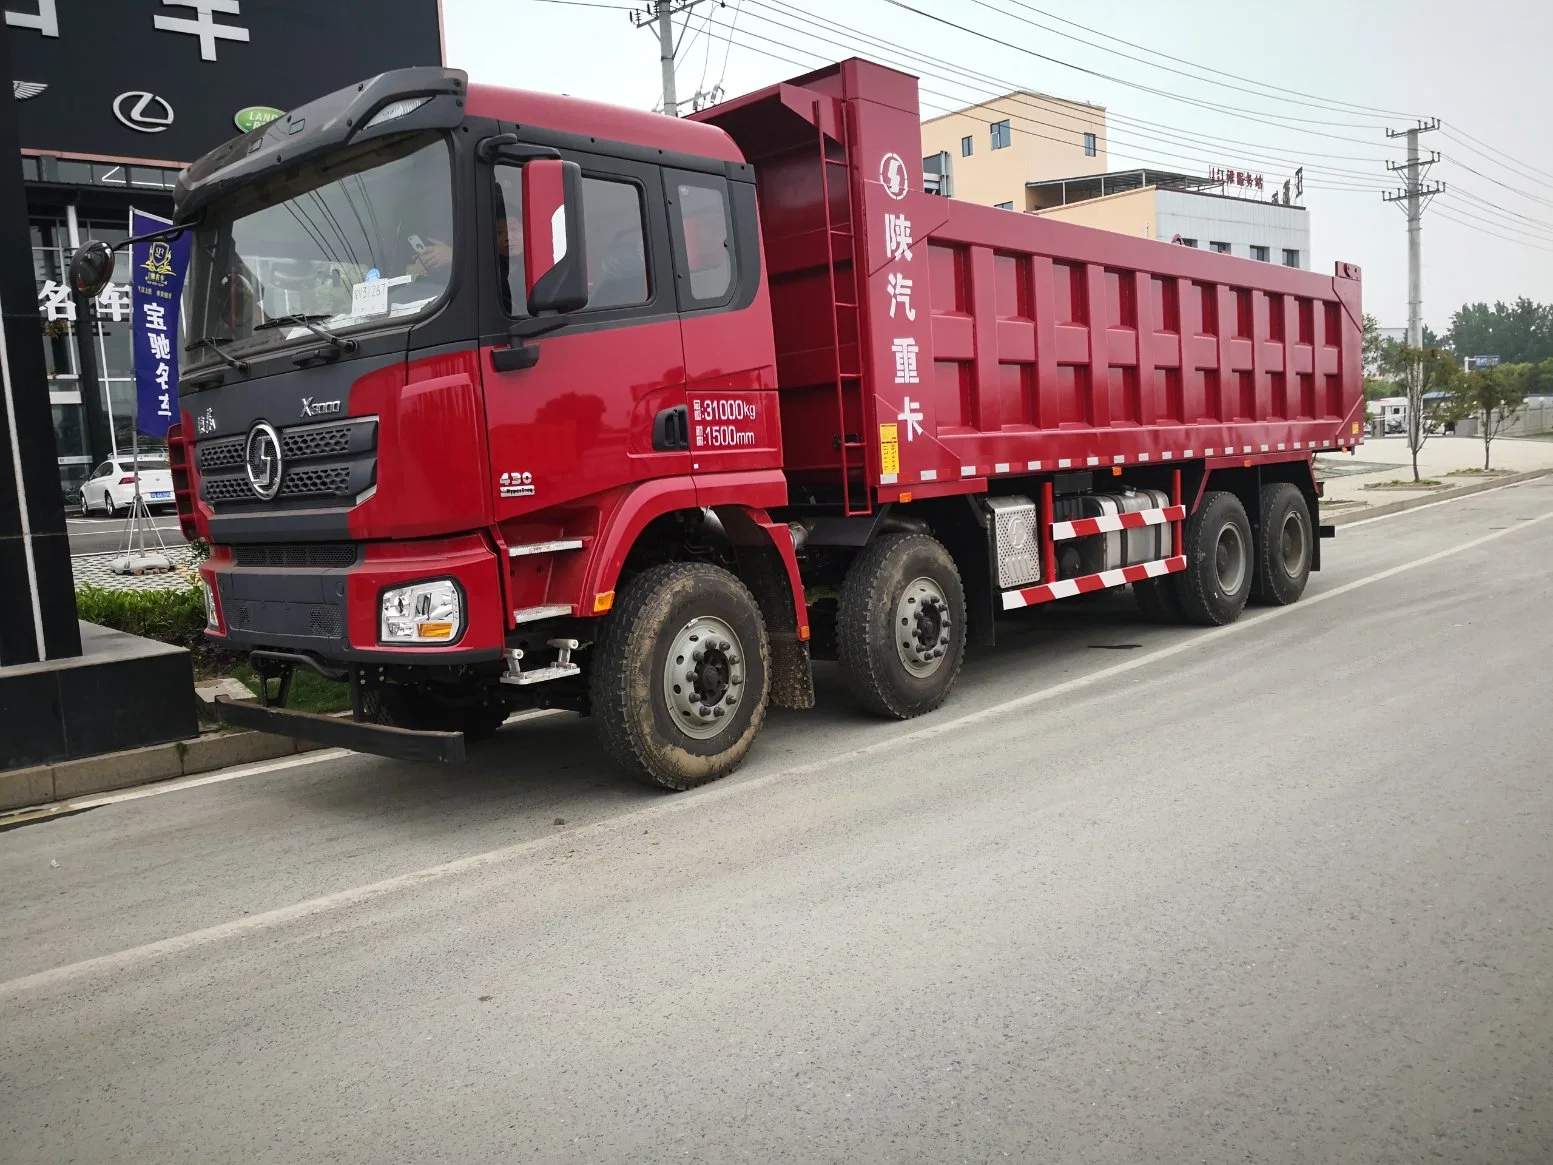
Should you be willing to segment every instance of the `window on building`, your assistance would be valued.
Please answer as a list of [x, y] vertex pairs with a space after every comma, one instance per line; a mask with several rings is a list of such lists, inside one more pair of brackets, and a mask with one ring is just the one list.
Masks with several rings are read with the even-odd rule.
[[967, 157], [973, 154], [974, 143], [973, 136], [968, 135], [961, 138], [961, 157]]
[[1231, 243], [1220, 241], [1210, 241], [1209, 247], [1214, 252], [1224, 254], [1231, 254]]
[[1083, 135], [1084, 149], [1085, 156], [1094, 157], [1097, 153], [1097, 139], [1095, 133], [1086, 133]]
[[1013, 210], [1013, 201], [1006, 201], [995, 204], [995, 209], [1006, 210]]
[[926, 193], [947, 197], [953, 197], [953, 190], [950, 153], [946, 150], [923, 158], [924, 181], [924, 189]]
[[1300, 267], [1300, 252], [1296, 249], [1283, 249], [1283, 265], [1296, 268]]
[[990, 124], [991, 148], [995, 150], [1006, 148], [1011, 144], [1011, 134], [1010, 121], [1006, 119]]
[[1250, 257], [1254, 260], [1265, 262], [1270, 261], [1270, 252], [1268, 246], [1250, 245]]
[[1197, 248], [1199, 244], [1198, 240], [1194, 238], [1184, 238], [1184, 237], [1179, 240], [1181, 245], [1191, 248]]

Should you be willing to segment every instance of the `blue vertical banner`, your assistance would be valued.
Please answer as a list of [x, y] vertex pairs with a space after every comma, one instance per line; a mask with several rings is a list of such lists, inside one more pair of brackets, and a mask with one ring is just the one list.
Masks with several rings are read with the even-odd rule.
[[[133, 364], [136, 383], [139, 432], [163, 438], [178, 416], [179, 320], [181, 297], [193, 237], [187, 232], [170, 242], [157, 240], [131, 246], [131, 289]], [[170, 221], [131, 208], [130, 232], [133, 237], [171, 227]]]

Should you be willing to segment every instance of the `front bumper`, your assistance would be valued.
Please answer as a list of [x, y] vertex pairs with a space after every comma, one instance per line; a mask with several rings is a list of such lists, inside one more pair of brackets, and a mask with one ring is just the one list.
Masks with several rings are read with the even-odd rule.
[[460, 763], [466, 759], [465, 738], [463, 732], [420, 731], [254, 704], [246, 701], [235, 703], [222, 695], [215, 700], [217, 717], [225, 724], [301, 739], [328, 746], [404, 760]]
[[[354, 662], [457, 664], [499, 659], [505, 642], [499, 555], [482, 534], [468, 534], [451, 538], [364, 544], [347, 565], [335, 566], [240, 565], [230, 548], [219, 548], [201, 568], [201, 575], [216, 593], [220, 629], [206, 632], [209, 642], [236, 650], [270, 648], [304, 652], [323, 659]], [[454, 578], [464, 594], [464, 627], [458, 639], [446, 644], [405, 646], [379, 643], [380, 594], [387, 588], [435, 578]]]

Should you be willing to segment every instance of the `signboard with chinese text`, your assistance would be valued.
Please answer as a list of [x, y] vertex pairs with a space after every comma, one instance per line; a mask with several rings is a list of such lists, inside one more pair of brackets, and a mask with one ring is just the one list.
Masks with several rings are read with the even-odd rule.
[[99, 0], [0, 0], [11, 35], [16, 106], [23, 149], [115, 160], [189, 163], [237, 134], [239, 113], [252, 122], [256, 110], [284, 110], [389, 69], [442, 63], [439, 0]]
[[[179, 307], [192, 239], [188, 232], [170, 241], [156, 240], [132, 246], [131, 327], [136, 388], [138, 428], [142, 434], [164, 438], [177, 413]], [[130, 226], [132, 236], [150, 233], [171, 225], [167, 220], [131, 209]]]

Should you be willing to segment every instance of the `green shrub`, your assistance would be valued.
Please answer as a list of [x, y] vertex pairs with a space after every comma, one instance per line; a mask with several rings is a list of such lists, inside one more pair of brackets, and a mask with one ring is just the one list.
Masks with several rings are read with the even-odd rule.
[[113, 590], [87, 585], [76, 590], [77, 614], [85, 621], [150, 639], [190, 647], [201, 643], [206, 620], [202, 589], [197, 585], [181, 590], [135, 591]]

